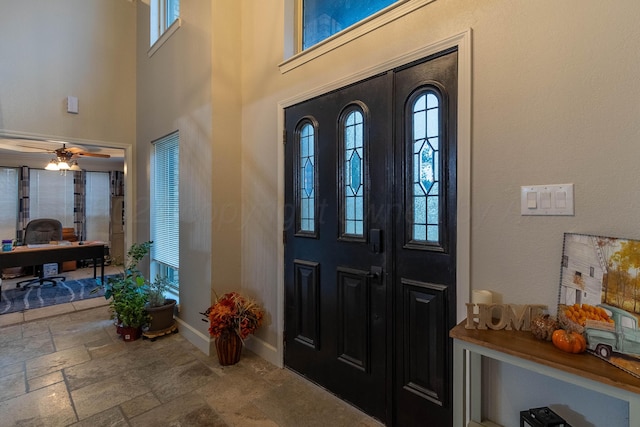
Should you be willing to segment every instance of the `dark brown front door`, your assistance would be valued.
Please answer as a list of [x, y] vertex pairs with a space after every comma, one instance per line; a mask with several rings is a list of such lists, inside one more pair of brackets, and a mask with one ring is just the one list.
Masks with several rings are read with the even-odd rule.
[[455, 323], [455, 172], [456, 156], [455, 141], [457, 52], [453, 51], [366, 80], [288, 108], [285, 113], [285, 365], [389, 425], [451, 425], [451, 347], [446, 333]]

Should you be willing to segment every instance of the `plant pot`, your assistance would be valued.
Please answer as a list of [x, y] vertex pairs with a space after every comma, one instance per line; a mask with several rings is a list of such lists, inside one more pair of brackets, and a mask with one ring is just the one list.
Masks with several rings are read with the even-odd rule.
[[140, 338], [142, 332], [140, 327], [135, 327], [121, 326], [120, 329], [120, 333], [122, 337], [125, 342], [128, 342], [136, 340]]
[[220, 365], [224, 366], [231, 365], [238, 363], [240, 359], [243, 344], [242, 340], [235, 331], [231, 330], [222, 332], [220, 336], [216, 338], [215, 343], [217, 353]]
[[176, 302], [174, 299], [165, 299], [164, 305], [157, 307], [148, 307], [145, 309], [150, 316], [151, 320], [145, 332], [152, 332], [164, 330], [172, 327], [174, 323], [174, 313]]

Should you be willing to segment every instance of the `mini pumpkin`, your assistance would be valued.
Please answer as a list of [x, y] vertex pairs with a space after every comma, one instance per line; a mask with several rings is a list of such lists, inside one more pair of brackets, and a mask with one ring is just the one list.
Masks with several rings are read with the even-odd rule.
[[552, 341], [555, 346], [561, 350], [571, 353], [583, 353], [586, 349], [586, 340], [584, 336], [576, 332], [572, 332], [561, 329], [554, 330], [552, 337]]
[[547, 314], [537, 316], [531, 321], [530, 328], [532, 334], [538, 339], [542, 340], [551, 341], [552, 339], [553, 332], [558, 329], [558, 323], [555, 318]]

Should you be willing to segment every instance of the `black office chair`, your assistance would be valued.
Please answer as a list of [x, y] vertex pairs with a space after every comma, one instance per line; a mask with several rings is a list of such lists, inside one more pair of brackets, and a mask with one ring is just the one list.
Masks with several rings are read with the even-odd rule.
[[[23, 245], [42, 244], [47, 244], [53, 241], [58, 241], [62, 240], [62, 226], [61, 222], [55, 219], [42, 218], [30, 221], [25, 228], [23, 239]], [[25, 288], [31, 285], [37, 284], [42, 285], [47, 282], [57, 285], [57, 280], [63, 281], [67, 279], [63, 276], [54, 276], [44, 277], [44, 267], [42, 265], [34, 267], [34, 275], [38, 274], [38, 278], [21, 281], [16, 284], [17, 288]]]

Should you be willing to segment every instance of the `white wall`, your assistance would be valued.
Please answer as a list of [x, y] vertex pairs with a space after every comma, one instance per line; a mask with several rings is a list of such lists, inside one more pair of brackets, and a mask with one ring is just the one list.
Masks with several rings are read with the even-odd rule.
[[[567, 231], [640, 238], [637, 222], [640, 198], [634, 173], [640, 153], [638, 138], [640, 131], [640, 56], [636, 54], [640, 46], [639, 3], [633, 0], [617, 1], [614, 6], [596, 1], [526, 1], [490, 0], [472, 2], [461, 0], [436, 1], [282, 75], [276, 65], [283, 60], [284, 2], [244, 0], [243, 5], [243, 45], [242, 188], [243, 216], [242, 274], [243, 288], [257, 289], [275, 322], [256, 334], [263, 341], [277, 348], [278, 280], [279, 217], [277, 204], [279, 183], [278, 163], [281, 141], [277, 131], [279, 102], [333, 82], [393, 58], [471, 28], [473, 36], [471, 170], [471, 288], [494, 289], [505, 302], [547, 304], [554, 312], [557, 299], [563, 234]], [[520, 185], [564, 183], [575, 183], [575, 217], [520, 217]], [[517, 426], [517, 407], [506, 408], [496, 404], [488, 410], [495, 421]], [[528, 380], [526, 372], [516, 377], [497, 372], [499, 385], [516, 388]], [[601, 396], [586, 393], [584, 409], [595, 419]], [[544, 394], [545, 388], [562, 386], [538, 381], [533, 393]]]

